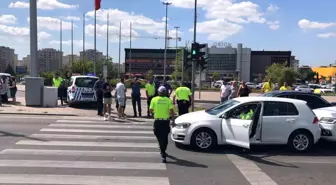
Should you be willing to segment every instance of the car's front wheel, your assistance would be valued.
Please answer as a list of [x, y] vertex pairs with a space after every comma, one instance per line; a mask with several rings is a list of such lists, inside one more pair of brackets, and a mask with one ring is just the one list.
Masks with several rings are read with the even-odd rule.
[[314, 144], [313, 137], [309, 131], [303, 130], [299, 130], [294, 132], [290, 135], [288, 142], [288, 145], [293, 151], [298, 152], [305, 152], [309, 150], [313, 145]]
[[193, 134], [191, 138], [191, 146], [195, 149], [203, 151], [206, 151], [211, 149], [217, 146], [217, 138], [215, 134], [212, 130], [206, 128], [203, 128], [196, 130]]

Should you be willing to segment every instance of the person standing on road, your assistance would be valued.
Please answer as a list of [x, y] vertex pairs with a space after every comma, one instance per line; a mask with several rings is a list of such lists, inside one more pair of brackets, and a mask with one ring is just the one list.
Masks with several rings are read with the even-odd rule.
[[109, 79], [107, 79], [107, 80], [103, 85], [103, 96], [104, 112], [104, 119], [105, 121], [110, 120], [111, 120], [111, 113], [112, 97], [112, 87], [109, 82]]
[[237, 97], [248, 97], [250, 93], [250, 90], [246, 84], [245, 80], [244, 82], [243, 80], [242, 83], [239, 88], [237, 93]]
[[173, 90], [171, 86], [167, 81], [167, 76], [166, 78], [161, 85], [162, 87], [163, 85], [166, 89], [166, 97], [170, 98], [171, 94], [172, 94]]
[[16, 93], [17, 91], [16, 80], [14, 76], [12, 76], [9, 81], [10, 94], [14, 104], [16, 104]]
[[70, 72], [67, 72], [65, 75], [65, 77], [62, 81], [60, 88], [62, 88], [63, 92], [63, 97], [64, 95], [65, 100], [67, 100], [68, 93], [67, 90], [68, 92], [68, 87], [72, 85], [70, 83], [71, 79], [70, 79], [71, 77]]
[[237, 82], [235, 81], [233, 81], [231, 86], [230, 89], [230, 94], [228, 98], [229, 100], [232, 99], [236, 98], [237, 96], [238, 89], [237, 84]]
[[141, 106], [141, 85], [140, 81], [136, 78], [134, 78], [133, 82], [131, 84], [132, 91], [131, 95], [132, 99], [132, 103], [134, 115], [134, 117], [137, 117], [136, 105], [138, 105], [138, 109], [139, 117], [142, 117]]
[[231, 92], [231, 88], [230, 85], [227, 85], [227, 82], [223, 80], [223, 84], [220, 89], [221, 104], [222, 103], [223, 103], [228, 100], [228, 98]]
[[64, 97], [63, 87], [61, 85], [63, 81], [63, 80], [60, 76], [59, 72], [56, 72], [52, 82], [54, 87], [56, 87], [58, 90], [58, 97], [61, 101], [61, 105], [63, 105], [63, 101]]
[[100, 116], [104, 116], [103, 111], [104, 106], [103, 103], [103, 91], [102, 87], [103, 89], [104, 80], [102, 76], [103, 75], [99, 75], [99, 79], [95, 82], [94, 87], [95, 92], [97, 101], [97, 115]]
[[127, 90], [124, 83], [124, 79], [121, 79], [119, 83], [116, 86], [116, 93], [118, 108], [118, 118], [120, 119], [124, 119], [126, 118], [124, 113], [126, 104], [126, 94]]
[[155, 95], [155, 91], [156, 91], [154, 80], [151, 78], [145, 86], [146, 91], [147, 103], [147, 116], [148, 118], [151, 117], [150, 108], [149, 110], [150, 104], [150, 103], [152, 99]]
[[174, 111], [174, 107], [172, 103], [171, 99], [167, 98], [166, 95], [166, 89], [164, 86], [160, 86], [158, 90], [159, 96], [156, 97], [152, 99], [150, 106], [150, 110], [154, 115], [154, 120], [155, 118], [154, 125], [153, 124], [154, 129], [153, 130], [159, 144], [162, 161], [164, 163], [166, 163], [166, 158], [167, 156], [166, 151], [168, 144], [168, 136], [170, 132], [170, 119], [174, 120], [175, 115]]
[[281, 86], [279, 90], [281, 91], [292, 90], [292, 88], [286, 84], [288, 83], [286, 82], [284, 82], [283, 86]]
[[274, 84], [273, 84], [271, 79], [268, 80], [268, 81], [263, 84], [262, 88], [262, 92], [265, 93], [275, 90], [273, 89], [275, 88]]
[[177, 96], [177, 100], [179, 116], [183, 115], [184, 114], [189, 113], [189, 108], [191, 104], [191, 96], [192, 94], [190, 89], [188, 88], [186, 83], [183, 83], [181, 87], [178, 87], [175, 91], [175, 95], [173, 97], [173, 102], [175, 106], [175, 101]]
[[4, 82], [2, 76], [0, 76], [0, 106], [2, 106], [2, 95], [4, 91], [5, 87], [4, 86]]

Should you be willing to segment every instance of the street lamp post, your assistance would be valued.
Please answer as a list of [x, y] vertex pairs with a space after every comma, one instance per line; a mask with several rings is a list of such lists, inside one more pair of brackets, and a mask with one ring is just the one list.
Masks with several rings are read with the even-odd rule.
[[167, 34], [168, 30], [167, 29], [168, 25], [167, 27], [168, 23], [168, 6], [172, 4], [173, 3], [167, 2], [163, 2], [163, 6], [164, 4], [166, 8], [165, 25], [165, 42], [164, 57], [164, 81], [166, 78], [166, 74], [167, 58]]
[[[178, 29], [181, 27], [178, 26], [173, 27], [176, 29], [176, 55], [175, 62], [176, 60], [175, 65], [179, 62], [177, 62], [178, 60]], [[181, 70], [182, 72], [182, 76], [183, 74], [183, 69]]]

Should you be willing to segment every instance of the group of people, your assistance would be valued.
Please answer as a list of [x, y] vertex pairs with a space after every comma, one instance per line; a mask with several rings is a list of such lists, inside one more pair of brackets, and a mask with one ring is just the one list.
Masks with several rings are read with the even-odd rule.
[[2, 103], [8, 103], [8, 88], [10, 92], [10, 96], [12, 99], [12, 101], [15, 105], [16, 103], [16, 92], [17, 94], [16, 78], [13, 76], [8, 78], [7, 76], [0, 76], [0, 105], [2, 105]]
[[238, 83], [236, 81], [232, 81], [230, 85], [228, 82], [229, 81], [222, 80], [224, 81], [222, 87], [221, 85], [220, 91], [221, 103], [222, 103], [230, 99], [232, 99], [238, 97], [246, 97], [250, 95], [251, 89], [247, 86], [245, 81], [242, 81], [240, 85], [238, 87]]

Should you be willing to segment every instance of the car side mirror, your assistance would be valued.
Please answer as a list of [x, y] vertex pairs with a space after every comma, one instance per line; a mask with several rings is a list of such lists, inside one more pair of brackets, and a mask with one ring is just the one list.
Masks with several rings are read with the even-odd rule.
[[228, 119], [228, 117], [227, 113], [224, 113], [221, 117], [221, 118], [226, 119]]

